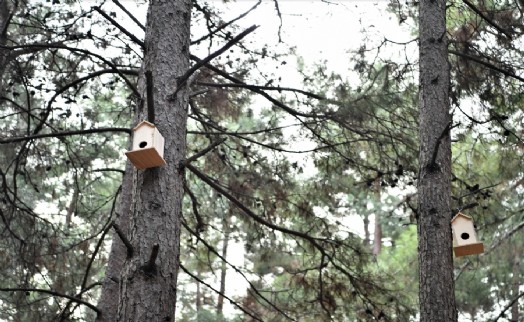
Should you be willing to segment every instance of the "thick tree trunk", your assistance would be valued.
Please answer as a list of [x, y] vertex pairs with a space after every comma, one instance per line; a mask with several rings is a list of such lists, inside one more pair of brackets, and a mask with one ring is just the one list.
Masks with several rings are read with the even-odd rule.
[[451, 192], [451, 144], [449, 130], [451, 119], [449, 112], [449, 89], [450, 83], [446, 31], [446, 0], [422, 0], [419, 7], [420, 45], [420, 112], [419, 119], [420, 133], [420, 147], [418, 192], [419, 196], [418, 211], [419, 218], [418, 225], [420, 281], [419, 299], [420, 303], [420, 322], [457, 322], [457, 311], [455, 302], [454, 289], [451, 228], [450, 224], [451, 214], [450, 196]]
[[[123, 193], [131, 196], [122, 196], [121, 207], [126, 208], [121, 212], [120, 225], [133, 246], [134, 256], [129, 259], [125, 258], [126, 250], [116, 235], [111, 252], [106, 281], [99, 306], [103, 312], [97, 321], [134, 321], [162, 322], [174, 321], [177, 277], [179, 266], [180, 221], [183, 192], [183, 174], [178, 166], [185, 157], [186, 149], [186, 131], [188, 96], [186, 88], [181, 88], [174, 99], [170, 97], [175, 91], [178, 77], [184, 74], [189, 67], [191, 0], [170, 1], [160, 0], [151, 0], [149, 6], [145, 40], [146, 48], [139, 84], [139, 90], [143, 99], [138, 115], [138, 120], [147, 119], [146, 94], [144, 83], [145, 70], [152, 72], [155, 115], [155, 124], [165, 139], [164, 158], [168, 164], [162, 167], [143, 170], [133, 170], [125, 173], [132, 184], [124, 184]], [[150, 263], [151, 256], [155, 247], [158, 251], [155, 260]], [[117, 285], [111, 275], [120, 274]], [[118, 298], [118, 311], [115, 317], [115, 302]]]

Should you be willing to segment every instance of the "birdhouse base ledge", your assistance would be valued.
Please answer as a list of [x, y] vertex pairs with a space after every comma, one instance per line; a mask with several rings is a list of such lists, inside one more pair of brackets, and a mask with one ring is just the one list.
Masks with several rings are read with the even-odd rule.
[[454, 246], [454, 252], [456, 257], [464, 256], [468, 255], [479, 254], [484, 252], [484, 247], [483, 243], [475, 243], [466, 245], [458, 246]]
[[153, 148], [142, 149], [138, 150], [134, 150], [125, 152], [126, 155], [136, 168], [141, 170], [144, 169], [156, 167], [165, 165], [166, 161], [161, 157], [157, 150], [153, 146]]

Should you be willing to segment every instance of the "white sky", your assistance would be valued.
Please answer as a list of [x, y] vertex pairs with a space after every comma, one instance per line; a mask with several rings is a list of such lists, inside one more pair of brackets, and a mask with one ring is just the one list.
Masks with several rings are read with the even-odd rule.
[[[389, 1], [355, 0], [331, 1], [279, 0], [278, 4], [282, 17], [281, 39], [285, 44], [296, 48], [296, 53], [304, 58], [304, 62], [308, 65], [325, 61], [329, 69], [340, 73], [349, 72], [352, 68], [348, 59], [348, 51], [358, 49], [364, 42], [368, 47], [381, 41], [386, 37], [391, 40], [402, 42], [412, 39], [409, 30], [410, 26], [406, 25], [399, 27], [397, 17], [385, 11]], [[274, 50], [284, 50], [284, 45], [279, 43], [278, 32], [280, 23], [273, 0], [263, 2], [259, 7], [238, 23], [243, 29], [255, 24], [260, 26], [255, 32], [247, 37], [248, 40], [254, 40], [261, 45], [266, 43]], [[209, 2], [222, 9], [225, 22], [232, 19], [251, 8], [257, 1], [243, 0], [225, 3], [217, 0]], [[282, 86], [301, 86], [299, 77], [292, 79], [290, 73], [295, 66], [293, 61], [287, 69], [279, 68], [283, 77]], [[197, 35], [199, 26], [192, 25], [192, 31]]]

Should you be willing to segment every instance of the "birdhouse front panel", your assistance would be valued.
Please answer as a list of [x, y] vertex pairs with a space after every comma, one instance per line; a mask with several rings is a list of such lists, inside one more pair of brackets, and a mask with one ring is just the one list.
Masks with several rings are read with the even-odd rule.
[[155, 126], [148, 122], [142, 122], [139, 126], [135, 127], [133, 135], [133, 143], [132, 150], [136, 150], [153, 147], [154, 141], [155, 132], [159, 132], [158, 131]]
[[454, 240], [457, 245], [463, 245], [477, 242], [477, 239], [472, 220], [464, 217], [458, 217], [454, 222], [452, 227], [453, 231]]
[[143, 121], [133, 129], [133, 142], [131, 151], [126, 152], [127, 156], [137, 169], [143, 169], [161, 166], [167, 164], [163, 158], [164, 152], [164, 138], [153, 124], [146, 121]]

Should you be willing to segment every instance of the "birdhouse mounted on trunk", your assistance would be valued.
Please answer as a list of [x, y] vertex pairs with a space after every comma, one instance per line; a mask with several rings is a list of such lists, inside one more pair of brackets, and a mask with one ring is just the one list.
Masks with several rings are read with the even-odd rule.
[[459, 212], [459, 213], [452, 218], [451, 222], [453, 234], [453, 244], [454, 252], [456, 257], [475, 254], [479, 254], [484, 252], [484, 248], [483, 243], [477, 241], [476, 233], [474, 227], [472, 218]]
[[126, 155], [136, 168], [143, 169], [161, 166], [167, 164], [163, 158], [164, 150], [164, 139], [154, 124], [146, 121], [141, 121], [133, 130], [133, 139], [132, 150], [125, 153]]

